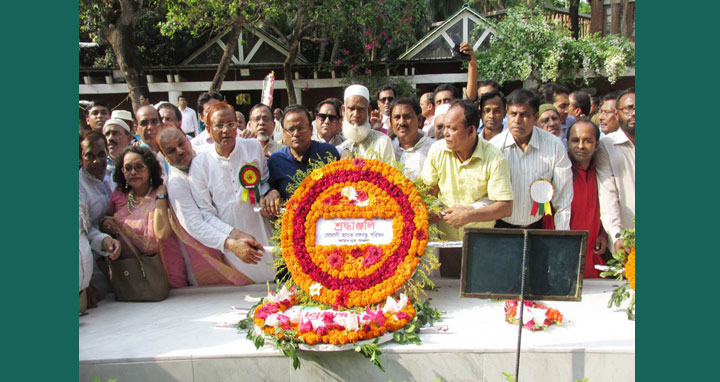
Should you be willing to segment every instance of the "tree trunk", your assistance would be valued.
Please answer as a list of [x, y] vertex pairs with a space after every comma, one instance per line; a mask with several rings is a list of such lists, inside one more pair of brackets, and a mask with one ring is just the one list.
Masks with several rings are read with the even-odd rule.
[[109, 25], [107, 28], [106, 40], [111, 46], [116, 57], [118, 65], [126, 80], [129, 90], [133, 111], [137, 110], [140, 106], [139, 96], [143, 90], [148, 90], [146, 77], [144, 76], [142, 63], [137, 55], [137, 46], [134, 40], [134, 26], [136, 22], [141, 5], [136, 9], [131, 2], [121, 1], [121, 14], [117, 21], [115, 26]]
[[331, 63], [335, 61], [337, 58], [337, 56], [339, 48], [339, 35], [337, 35], [334, 40], [333, 46], [330, 57], [330, 61]]
[[294, 62], [297, 55], [298, 45], [298, 41], [293, 41], [291, 44], [288, 55], [285, 60], [283, 64], [284, 79], [285, 79], [287, 93], [288, 95], [288, 104], [297, 104], [293, 79], [294, 74], [293, 73]]
[[324, 30], [323, 28], [321, 38], [322, 36], [323, 40], [320, 45], [317, 63], [321, 63], [324, 61], [324, 57], [327, 44], [327, 32], [325, 28]]
[[233, 56], [237, 48], [238, 42], [238, 38], [242, 30], [244, 22], [242, 16], [238, 16], [234, 23], [222, 57], [219, 63], [214, 77], [209, 88], [208, 92], [220, 91], [225, 77]]
[[579, 38], [579, 0], [571, 0], [569, 6], [569, 11], [571, 22], [571, 31], [573, 39], [578, 40]]

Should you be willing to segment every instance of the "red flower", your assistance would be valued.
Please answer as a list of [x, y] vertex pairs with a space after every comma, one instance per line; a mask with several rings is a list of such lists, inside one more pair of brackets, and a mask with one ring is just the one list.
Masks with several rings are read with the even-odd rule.
[[367, 44], [365, 48], [367, 49], [365, 50], [372, 50], [373, 46], [373, 43], [369, 43], [371, 44]]
[[416, 234], [416, 238], [419, 240], [425, 240], [427, 237], [427, 235], [425, 231], [423, 230], [418, 230]]
[[364, 33], [364, 36], [367, 37], [370, 35], [370, 30], [366, 30]]
[[271, 314], [278, 312], [278, 304], [266, 304], [258, 310], [256, 315], [258, 318], [265, 319]]
[[357, 190], [356, 193], [356, 197], [359, 202], [362, 202], [368, 199], [368, 193], [362, 190]]
[[353, 160], [353, 164], [355, 167], [359, 169], [365, 166], [366, 164], [366, 162], [361, 158], [356, 158], [354, 159]]
[[349, 56], [350, 51], [348, 49], [344, 49], [343, 52], [343, 54], [347, 56], [348, 54]]
[[342, 64], [342, 63], [341, 59], [338, 59], [334, 61], [334, 65], [338, 66]]
[[355, 258], [357, 258], [363, 255], [363, 250], [357, 247], [356, 247], [351, 250], [351, 255]]
[[326, 311], [322, 313], [322, 319], [325, 324], [333, 322], [335, 315], [335, 313], [327, 311]]
[[404, 319], [408, 319], [410, 318], [406, 313], [402, 312], [397, 312], [395, 315], [399, 320]]
[[344, 258], [337, 250], [330, 255], [328, 259], [328, 263], [331, 267], [336, 269], [341, 267], [344, 263]]
[[299, 331], [300, 333], [304, 333], [312, 331], [312, 324], [310, 320], [304, 320], [299, 327]]

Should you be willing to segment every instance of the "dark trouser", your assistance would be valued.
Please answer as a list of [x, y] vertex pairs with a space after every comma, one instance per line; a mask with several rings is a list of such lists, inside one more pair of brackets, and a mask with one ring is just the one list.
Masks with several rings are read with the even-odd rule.
[[542, 219], [540, 219], [540, 220], [527, 226], [520, 226], [511, 224], [506, 222], [502, 220], [497, 220], [494, 228], [504, 228], [525, 229], [542, 229]]

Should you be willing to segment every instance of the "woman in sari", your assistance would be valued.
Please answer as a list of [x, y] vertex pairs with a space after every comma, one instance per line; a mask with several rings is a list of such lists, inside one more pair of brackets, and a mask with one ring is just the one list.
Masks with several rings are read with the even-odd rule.
[[[118, 186], [111, 196], [109, 211], [112, 216], [103, 220], [103, 228], [116, 236], [121, 230], [141, 254], [159, 253], [162, 257], [169, 283], [172, 289], [189, 285], [207, 285], [226, 284], [243, 285], [251, 283], [251, 280], [222, 262], [222, 254], [204, 246], [194, 239], [177, 223], [177, 219], [169, 206], [166, 188], [161, 177], [161, 168], [154, 154], [147, 148], [130, 146], [125, 149], [118, 159], [114, 176], [114, 180]], [[134, 256], [131, 250], [123, 242], [122, 257]]]

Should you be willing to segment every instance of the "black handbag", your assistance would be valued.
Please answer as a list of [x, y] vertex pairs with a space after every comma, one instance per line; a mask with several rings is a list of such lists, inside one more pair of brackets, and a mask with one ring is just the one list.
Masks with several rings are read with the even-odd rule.
[[123, 244], [128, 246], [136, 257], [132, 258], [120, 258], [109, 261], [109, 278], [117, 301], [133, 301], [137, 302], [148, 301], [162, 301], [168, 297], [170, 288], [163, 264], [162, 257], [158, 254], [140, 255], [135, 247], [126, 236], [124, 232], [120, 232], [119, 237]]

